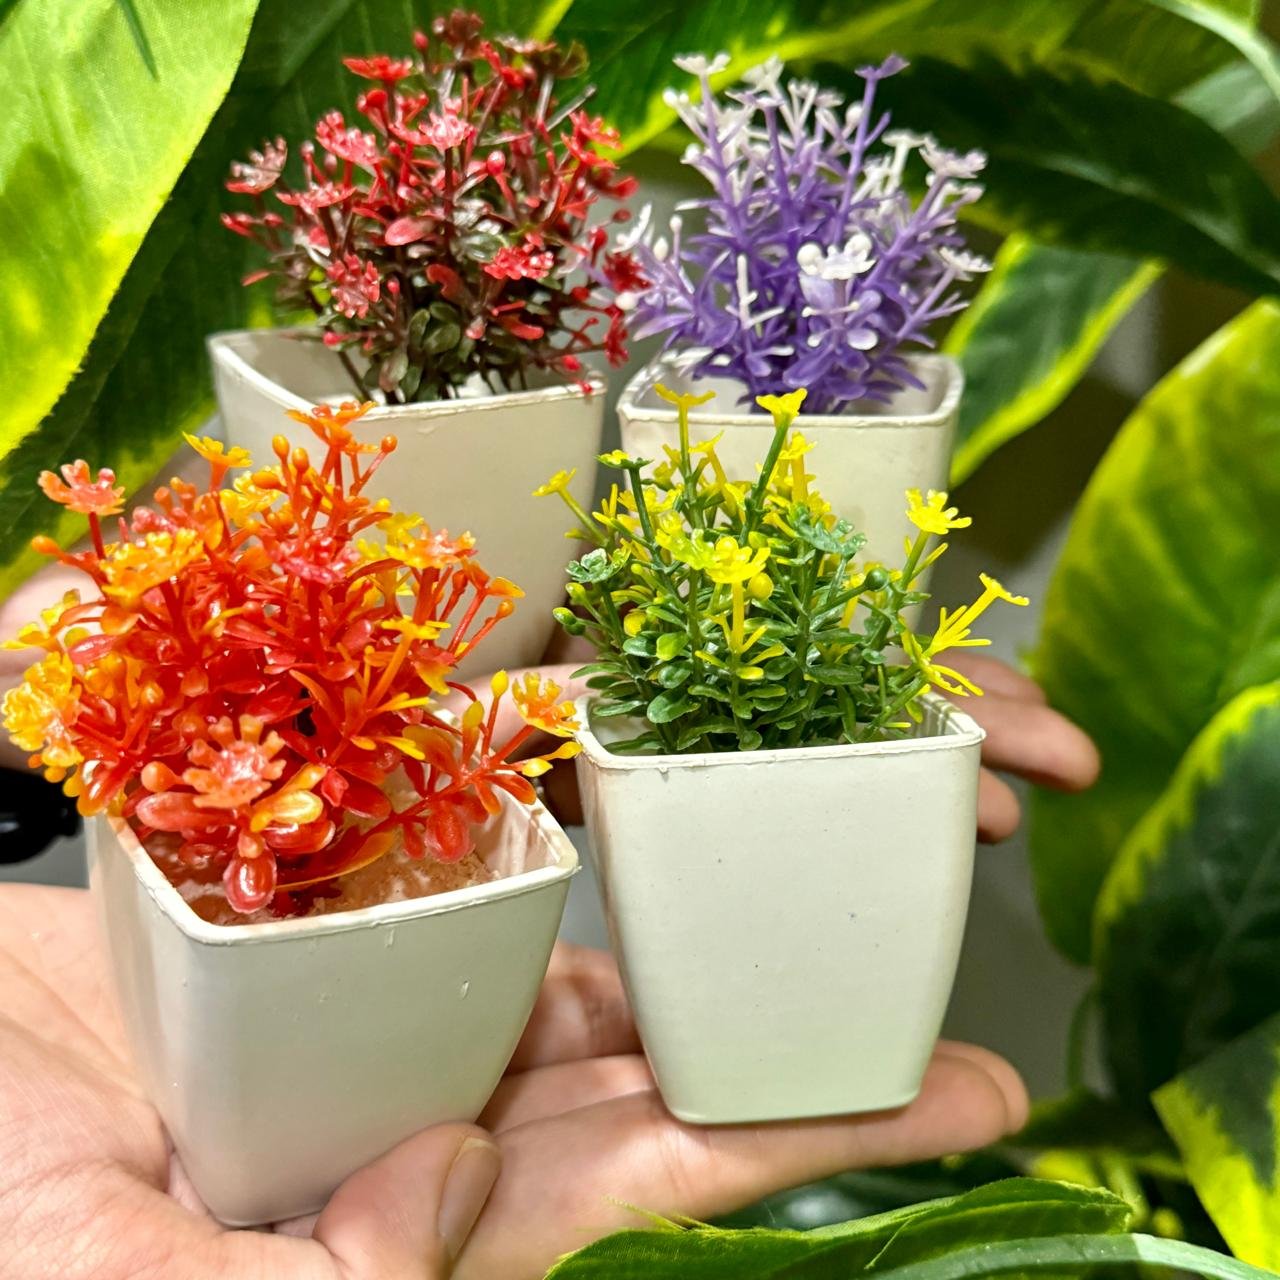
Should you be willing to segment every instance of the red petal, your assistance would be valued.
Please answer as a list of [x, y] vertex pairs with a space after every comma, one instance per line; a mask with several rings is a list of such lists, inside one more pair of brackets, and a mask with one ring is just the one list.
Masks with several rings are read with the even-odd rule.
[[410, 216], [405, 216], [395, 220], [385, 229], [384, 238], [386, 245], [397, 246], [412, 243], [423, 239], [431, 229], [431, 223], [427, 220]]
[[274, 893], [276, 884], [276, 865], [274, 857], [268, 854], [251, 859], [233, 858], [224, 872], [223, 881], [228, 902], [236, 910], [242, 913], [249, 913], [258, 910], [267, 904]]
[[356, 778], [348, 778], [348, 785], [342, 801], [343, 808], [359, 817], [378, 819], [385, 817], [390, 811], [390, 802], [383, 791], [369, 783]]

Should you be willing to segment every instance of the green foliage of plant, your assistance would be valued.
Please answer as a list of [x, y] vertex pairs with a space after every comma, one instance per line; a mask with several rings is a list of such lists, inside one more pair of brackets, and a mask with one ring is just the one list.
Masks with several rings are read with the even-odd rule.
[[1114, 859], [1142, 815], [1157, 801], [1186, 750], [1216, 712], [1248, 687], [1280, 678], [1280, 413], [1280, 306], [1259, 302], [1221, 329], [1160, 383], [1129, 418], [1101, 463], [1079, 505], [1046, 602], [1043, 630], [1034, 666], [1052, 702], [1095, 737], [1106, 764], [1098, 785], [1078, 797], [1037, 794], [1032, 812], [1032, 859], [1040, 902], [1052, 941], [1080, 963], [1091, 957], [1094, 903]]
[[[927, 601], [922, 576], [947, 548], [940, 536], [971, 523], [937, 493], [908, 492], [908, 516], [918, 530], [899, 569], [858, 561], [865, 538], [831, 510], [804, 469], [809, 443], [790, 430], [806, 393], [757, 398], [774, 419], [773, 439], [755, 481], [729, 479], [715, 451], [715, 440], [691, 442], [688, 411], [711, 397], [672, 393], [660, 385], [657, 392], [678, 407], [680, 444], [646, 476], [652, 462], [614, 451], [600, 461], [627, 474], [628, 489], [614, 488], [592, 519], [568, 490], [572, 474], [561, 472], [536, 493], [561, 496], [597, 547], [569, 566], [571, 609], [556, 612], [568, 632], [589, 637], [599, 660], [583, 669], [596, 693], [595, 716], [642, 717], [649, 726], [634, 737], [610, 745], [616, 751], [694, 752], [851, 743], [905, 736], [922, 716], [916, 704], [932, 684], [962, 697], [981, 690], [935, 658], [949, 649], [989, 643], [971, 635], [972, 626], [996, 599], [1026, 605], [985, 574], [979, 599], [966, 608], [943, 612], [933, 635], [917, 635], [903, 614]], [[900, 645], [907, 661], [894, 664], [888, 652]]]
[[1174, 1266], [1188, 1274], [1225, 1280], [1252, 1280], [1269, 1274], [1205, 1248], [1129, 1232], [1131, 1212], [1124, 1200], [1106, 1191], [1046, 1180], [1011, 1178], [956, 1196], [918, 1204], [831, 1227], [805, 1232], [767, 1229], [723, 1230], [699, 1225], [660, 1224], [660, 1229], [619, 1233], [565, 1258], [548, 1273], [547, 1280], [842, 1280], [870, 1274], [900, 1280], [960, 1280], [965, 1277], [1050, 1274], [1061, 1279], [1098, 1275], [1099, 1266], [1120, 1268], [1120, 1274], [1135, 1274], [1143, 1264]]
[[1232, 1250], [1240, 1257], [1260, 1265], [1280, 1269], [1280, 1015], [1275, 1015], [1198, 1063], [1154, 1092], [1154, 1102], [1163, 1122], [1184, 1155], [1189, 1176]]

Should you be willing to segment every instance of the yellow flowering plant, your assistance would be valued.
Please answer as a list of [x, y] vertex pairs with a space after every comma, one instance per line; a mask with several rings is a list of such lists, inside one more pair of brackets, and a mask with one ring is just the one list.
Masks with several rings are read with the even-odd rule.
[[572, 635], [585, 635], [597, 650], [597, 660], [582, 668], [596, 694], [595, 715], [641, 717], [645, 727], [614, 750], [674, 752], [745, 750], [861, 742], [907, 735], [920, 719], [919, 700], [932, 686], [961, 697], [982, 693], [972, 681], [939, 660], [948, 650], [988, 644], [971, 630], [994, 601], [1027, 604], [986, 575], [974, 604], [942, 613], [933, 633], [915, 632], [905, 613], [928, 600], [921, 576], [946, 550], [945, 534], [969, 525], [941, 492], [907, 492], [907, 516], [918, 532], [906, 541], [900, 567], [867, 562], [861, 555], [866, 538], [829, 508], [804, 466], [812, 446], [793, 428], [806, 392], [756, 399], [775, 421], [771, 444], [754, 481], [728, 478], [712, 441], [691, 442], [688, 413], [705, 399], [657, 388], [678, 409], [679, 448], [666, 447], [665, 459], [636, 459], [616, 449], [599, 460], [625, 477], [590, 516], [569, 490], [573, 476], [560, 471], [537, 494], [560, 496], [595, 547], [568, 567], [570, 607], [557, 610], [558, 622]]

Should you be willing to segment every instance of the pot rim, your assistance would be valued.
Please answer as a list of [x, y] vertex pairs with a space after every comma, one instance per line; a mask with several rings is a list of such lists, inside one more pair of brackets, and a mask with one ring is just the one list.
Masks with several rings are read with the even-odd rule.
[[[422, 897], [323, 915], [235, 925], [217, 925], [199, 918], [151, 858], [128, 823], [123, 818], [103, 816], [146, 893], [181, 932], [196, 943], [215, 946], [265, 944], [345, 932], [448, 913], [528, 893], [571, 878], [581, 869], [577, 850], [540, 800], [527, 807], [513, 800], [549, 846], [555, 860], [553, 864], [482, 884]], [[100, 856], [116, 856], [116, 850], [104, 850]]]
[[[404, 418], [455, 418], [490, 409], [496, 404], [517, 406], [556, 400], [586, 399], [606, 393], [606, 381], [594, 370], [583, 369], [582, 379], [590, 389], [584, 390], [577, 380], [520, 391], [498, 393], [473, 399], [376, 406], [365, 415], [363, 422], [394, 421]], [[261, 394], [286, 409], [309, 409], [315, 402], [297, 394], [264, 373], [240, 351], [240, 340], [249, 336], [258, 337], [265, 333], [283, 336], [313, 331], [303, 326], [267, 328], [222, 331], [206, 336], [206, 346], [211, 362], [241, 378]]]
[[[924, 413], [906, 414], [889, 412], [873, 413], [816, 414], [802, 413], [799, 423], [802, 430], [818, 428], [947, 428], [955, 418], [964, 388], [964, 372], [953, 357], [940, 353], [918, 353], [905, 357], [906, 364], [917, 369], [940, 371], [943, 381], [941, 398], [937, 408]], [[642, 405], [640, 401], [660, 378], [672, 371], [676, 363], [674, 354], [667, 352], [651, 360], [626, 383], [618, 403], [619, 415], [630, 421], [661, 422], [674, 421], [678, 415], [674, 406]], [[694, 409], [689, 414], [690, 425], [731, 426], [760, 426], [770, 422], [770, 416], [762, 412], [719, 412]]]
[[591, 705], [596, 699], [588, 694], [574, 703], [583, 727], [574, 735], [582, 747], [581, 756], [597, 769], [633, 772], [657, 768], [663, 771], [697, 768], [724, 768], [742, 765], [801, 763], [805, 761], [962, 751], [978, 747], [986, 736], [985, 731], [967, 714], [937, 693], [929, 692], [921, 700], [938, 712], [943, 732], [923, 737], [874, 742], [820, 746], [679, 754], [620, 755], [611, 751], [591, 730]]

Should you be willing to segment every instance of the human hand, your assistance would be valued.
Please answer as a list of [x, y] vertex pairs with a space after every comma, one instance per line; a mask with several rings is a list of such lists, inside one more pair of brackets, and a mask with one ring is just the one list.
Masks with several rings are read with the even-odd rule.
[[449, 1124], [423, 1131], [346, 1181], [319, 1216], [263, 1231], [225, 1230], [201, 1206], [131, 1068], [110, 990], [88, 895], [85, 891], [18, 885], [0, 887], [0, 1237], [5, 1240], [0, 1276], [19, 1280], [216, 1280], [536, 1280], [557, 1257], [613, 1230], [641, 1225], [620, 1201], [662, 1214], [712, 1218], [780, 1189], [852, 1168], [908, 1162], [982, 1146], [1020, 1127], [1026, 1117], [1026, 1092], [1010, 1066], [984, 1049], [943, 1042], [938, 1046], [916, 1102], [890, 1113], [752, 1127], [696, 1128], [667, 1114], [643, 1059], [615, 968], [605, 953], [560, 946], [523, 1041], [479, 1125]]

